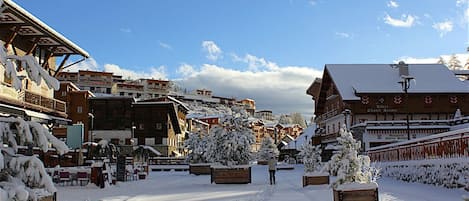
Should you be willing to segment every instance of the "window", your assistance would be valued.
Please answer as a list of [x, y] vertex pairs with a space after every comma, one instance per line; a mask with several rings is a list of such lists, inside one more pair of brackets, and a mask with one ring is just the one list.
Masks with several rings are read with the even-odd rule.
[[120, 92], [119, 94], [120, 96], [124, 96], [126, 94], [124, 92]]
[[66, 91], [62, 91], [61, 94], [62, 97], [65, 97], [66, 95]]
[[143, 130], [144, 128], [144, 124], [142, 123], [140, 123], [138, 127], [140, 129], [138, 130]]
[[156, 123], [156, 129], [158, 130], [162, 130], [163, 128], [162, 127], [162, 123]]
[[83, 107], [82, 106], [78, 106], [77, 109], [77, 113], [83, 113]]

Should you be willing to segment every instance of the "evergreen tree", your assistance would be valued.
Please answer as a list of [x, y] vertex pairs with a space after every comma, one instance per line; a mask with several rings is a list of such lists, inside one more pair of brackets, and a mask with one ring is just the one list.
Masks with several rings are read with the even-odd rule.
[[216, 162], [228, 166], [248, 164], [252, 157], [251, 152], [251, 146], [255, 141], [254, 135], [249, 127], [247, 120], [249, 116], [245, 109], [238, 107], [232, 107], [232, 114], [224, 117], [221, 121], [221, 125], [213, 127], [210, 132], [208, 141], [207, 150], [205, 156], [209, 162]]
[[281, 124], [285, 125], [292, 124], [292, 119], [287, 115], [282, 114], [279, 119], [278, 123]]
[[301, 152], [299, 154], [303, 161], [305, 173], [310, 172], [319, 172], [321, 169], [322, 164], [321, 153], [322, 151], [320, 145], [316, 146], [315, 146], [310, 143], [306, 143], [302, 148]]
[[[35, 156], [26, 156], [18, 153], [18, 146], [38, 147], [46, 153], [50, 145], [56, 148], [58, 154], [62, 155], [68, 151], [68, 147], [61, 141], [52, 135], [46, 127], [37, 122], [31, 121], [26, 121], [19, 117], [12, 117], [0, 117], [0, 200], [13, 200], [17, 201], [38, 200], [38, 194], [53, 193], [57, 191], [50, 176], [46, 172], [42, 161]], [[23, 87], [20, 77], [17, 73], [24, 70], [29, 80], [39, 85], [44, 81], [49, 88], [59, 90], [59, 82], [38, 64], [37, 60], [31, 55], [22, 56], [14, 55], [9, 55], [7, 50], [4, 46], [3, 42], [0, 42], [0, 68], [4, 68], [5, 76], [11, 79], [13, 88], [20, 91]], [[22, 68], [17, 68], [17, 62], [22, 62]], [[3, 7], [3, 1], [0, 0], [0, 6]]]
[[449, 62], [448, 63], [448, 68], [451, 70], [458, 70], [462, 68], [461, 64], [459, 60], [455, 54], [453, 54], [450, 58]]
[[258, 158], [259, 160], [263, 160], [265, 161], [272, 157], [276, 157], [279, 155], [279, 151], [273, 140], [270, 136], [267, 136], [263, 138], [260, 150], [258, 152]]
[[205, 157], [205, 153], [207, 146], [207, 138], [202, 136], [199, 131], [198, 133], [191, 133], [188, 138], [185, 142], [185, 146], [189, 151], [188, 157], [188, 161], [194, 163], [205, 163], [206, 161]]
[[369, 164], [369, 158], [366, 156], [359, 156], [358, 151], [360, 148], [360, 144], [353, 138], [352, 133], [345, 130], [346, 126], [344, 124], [340, 131], [340, 137], [337, 138], [340, 150], [336, 151], [331, 159], [328, 163], [328, 169], [336, 169], [331, 167], [336, 167], [337, 173], [337, 179], [332, 186], [336, 187], [342, 184], [355, 182], [362, 183], [367, 183], [372, 182], [372, 177], [371, 168]]
[[297, 124], [301, 126], [302, 128], [306, 128], [307, 127], [306, 122], [302, 115], [299, 113], [293, 113], [290, 115], [291, 121], [293, 124]]

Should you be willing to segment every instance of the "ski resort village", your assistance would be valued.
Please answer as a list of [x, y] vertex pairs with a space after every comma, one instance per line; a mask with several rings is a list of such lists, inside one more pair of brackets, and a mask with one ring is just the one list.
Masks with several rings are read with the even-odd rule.
[[464, 50], [469, 43], [469, 1], [455, 0], [426, 2], [390, 0], [347, 2], [312, 0], [268, 1], [118, 1], [0, 0], [0, 201], [347, 201], [469, 201], [469, 53]]

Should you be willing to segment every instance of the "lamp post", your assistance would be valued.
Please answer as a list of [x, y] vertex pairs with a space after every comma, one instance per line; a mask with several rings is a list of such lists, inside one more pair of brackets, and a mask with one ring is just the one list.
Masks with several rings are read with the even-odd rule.
[[410, 81], [415, 78], [411, 77], [413, 76], [401, 76], [401, 81], [397, 82], [402, 85], [402, 90], [403, 90], [405, 94], [406, 114], [406, 123], [407, 139], [410, 140], [410, 133], [409, 116], [409, 112], [408, 95], [408, 90], [410, 86]]
[[132, 146], [135, 145], [134, 142], [134, 134], [136, 127], [134, 124], [131, 128], [131, 141], [130, 141]]
[[347, 132], [348, 131], [350, 130], [350, 121], [349, 119], [351, 112], [349, 109], [345, 109], [342, 113], [344, 116], [344, 120]]
[[89, 132], [89, 136], [90, 135], [88, 139], [89, 142], [92, 142], [93, 131], [94, 127], [94, 115], [92, 113], [88, 113], [88, 116], [91, 117], [91, 124], [90, 128], [91, 128]]

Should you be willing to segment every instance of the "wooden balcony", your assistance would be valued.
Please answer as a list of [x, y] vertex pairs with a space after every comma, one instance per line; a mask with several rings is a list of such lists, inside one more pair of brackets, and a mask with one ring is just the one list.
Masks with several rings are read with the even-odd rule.
[[55, 99], [46, 97], [27, 90], [23, 90], [18, 93], [18, 100], [23, 103], [26, 103], [27, 105], [31, 105], [34, 107], [47, 112], [51, 112], [66, 113], [66, 103], [62, 101]]

